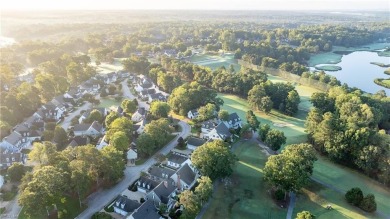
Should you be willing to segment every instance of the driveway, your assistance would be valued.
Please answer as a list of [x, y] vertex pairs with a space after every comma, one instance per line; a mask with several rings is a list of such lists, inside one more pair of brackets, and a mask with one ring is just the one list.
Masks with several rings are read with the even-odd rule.
[[[130, 167], [125, 168], [125, 175], [123, 180], [112, 188], [96, 192], [89, 196], [86, 201], [88, 206], [88, 208], [80, 214], [77, 218], [79, 219], [90, 218], [94, 213], [99, 211], [112, 200], [114, 199], [121, 193], [128, 188], [129, 185], [139, 178], [141, 171], [146, 171], [150, 166], [156, 162], [155, 155], [150, 158], [143, 164], [138, 166]], [[157, 154], [161, 153], [166, 154], [176, 146], [178, 137], [182, 137], [185, 138], [190, 135], [191, 127], [186, 123], [180, 120], [179, 124], [182, 128], [182, 132], [178, 135], [169, 143], [166, 146], [156, 153]]]
[[76, 110], [71, 113], [68, 114], [68, 116], [66, 116], [64, 120], [61, 124], [62, 128], [65, 128], [63, 129], [67, 130], [71, 123], [71, 121], [75, 116], [79, 115], [82, 110], [86, 110], [90, 108], [92, 104], [88, 102], [87, 102]]

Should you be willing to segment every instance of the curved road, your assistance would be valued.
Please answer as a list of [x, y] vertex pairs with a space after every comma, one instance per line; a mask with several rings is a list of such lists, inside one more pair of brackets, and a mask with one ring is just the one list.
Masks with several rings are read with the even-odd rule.
[[[82, 219], [90, 218], [94, 213], [99, 211], [112, 200], [117, 197], [120, 193], [127, 189], [129, 185], [139, 178], [141, 171], [146, 171], [151, 165], [155, 163], [155, 155], [150, 158], [143, 164], [138, 166], [130, 167], [125, 168], [125, 175], [123, 180], [112, 188], [98, 191], [89, 196], [86, 201], [87, 201], [88, 208], [81, 213], [77, 218]], [[182, 128], [182, 132], [181, 132], [169, 143], [163, 148], [155, 154], [163, 153], [161, 154], [167, 154], [175, 147], [178, 138], [181, 137], [185, 138], [190, 135], [191, 127], [186, 123], [180, 120], [179, 124]]]

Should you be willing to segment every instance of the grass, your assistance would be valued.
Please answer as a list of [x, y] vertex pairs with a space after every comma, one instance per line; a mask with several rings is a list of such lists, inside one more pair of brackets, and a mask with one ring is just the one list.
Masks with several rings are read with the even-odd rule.
[[236, 72], [238, 72], [241, 68], [237, 61], [237, 60], [234, 59], [234, 55], [226, 55], [222, 56], [218, 55], [198, 54], [193, 56], [187, 60], [196, 64], [204, 66], [209, 67], [213, 70], [214, 70], [222, 66], [223, 66], [228, 69], [230, 65], [233, 65]]
[[342, 70], [342, 68], [338, 66], [332, 65], [324, 65], [322, 66], [318, 66], [314, 67], [317, 69], [315, 70], [331, 71], [337, 71]]
[[100, 101], [100, 105], [99, 103], [98, 107], [102, 107], [109, 108], [113, 106], [118, 106], [122, 103], [121, 102], [116, 100], [113, 98], [101, 98]]
[[374, 84], [375, 82], [376, 84], [386, 88], [389, 88], [390, 90], [390, 79], [384, 79], [380, 78], [379, 80], [378, 78], [374, 80]]
[[[380, 218], [378, 214], [372, 213], [374, 214], [367, 213], [353, 206], [346, 202], [343, 195], [331, 189], [325, 187], [313, 181], [298, 194], [297, 193], [296, 203], [293, 214], [293, 218], [300, 212], [306, 210], [310, 211], [311, 213], [315, 215], [317, 219], [338, 218], [336, 219], [351, 218], [355, 219], [374, 218]], [[327, 211], [326, 206], [330, 204], [333, 209]]]
[[223, 218], [238, 218], [242, 219], [259, 218], [285, 218], [286, 216], [287, 210], [276, 205], [268, 193], [266, 184], [262, 179], [262, 168], [264, 167], [267, 157], [256, 144], [248, 142], [240, 142], [235, 152], [239, 159], [239, 161], [235, 167], [231, 178], [233, 184], [226, 189], [224, 184], [220, 183], [216, 190], [209, 207], [203, 217], [204, 219]]
[[390, 68], [389, 68], [385, 70], [384, 73], [388, 75], [390, 75]]
[[[360, 187], [365, 194], [370, 193], [374, 194], [376, 198], [379, 210], [383, 212], [387, 215], [390, 215], [390, 191], [382, 186], [380, 184], [364, 175], [353, 170], [334, 163], [323, 157], [318, 156], [319, 160], [315, 164], [313, 176], [318, 179], [343, 191], [346, 191], [353, 187]], [[282, 115], [273, 111], [270, 115], [258, 112], [254, 112], [262, 124], [270, 124], [272, 128], [280, 130], [284, 132], [287, 139], [287, 144], [290, 144], [306, 142], [306, 134], [304, 131], [304, 124], [306, 113], [300, 110], [296, 118]], [[222, 108], [231, 112], [236, 112], [245, 121], [245, 114], [250, 108], [245, 100], [233, 95], [218, 94], [225, 102]], [[284, 127], [282, 128], [273, 126], [272, 123], [289, 123], [295, 126]], [[330, 200], [331, 203], [334, 200]]]
[[[72, 219], [78, 216], [82, 211], [86, 209], [87, 206], [84, 205], [80, 208], [79, 202], [77, 198], [73, 197], [66, 197], [66, 202], [57, 205], [58, 209], [58, 211], [63, 211], [64, 209], [67, 213], [60, 218], [65, 219]], [[31, 218], [26, 215], [25, 208], [22, 208], [22, 210], [19, 215], [17, 219], [44, 219], [48, 218], [48, 217], [45, 210], [42, 211], [40, 215], [34, 218]]]

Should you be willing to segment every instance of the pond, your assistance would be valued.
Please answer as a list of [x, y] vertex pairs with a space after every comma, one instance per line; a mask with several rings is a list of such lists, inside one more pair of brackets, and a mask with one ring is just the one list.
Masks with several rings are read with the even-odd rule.
[[[374, 83], [374, 79], [379, 78], [388, 78], [388, 75], [384, 74], [384, 71], [388, 68], [381, 67], [370, 63], [375, 62], [386, 64], [390, 64], [390, 57], [385, 57], [379, 56], [377, 52], [371, 51], [356, 51], [346, 55], [343, 55], [340, 62], [334, 65], [341, 67], [341, 70], [337, 71], [325, 71], [326, 73], [334, 76], [343, 83], [347, 83], [351, 87], [356, 87], [364, 91], [371, 93], [375, 93], [381, 90], [385, 90], [386, 94], [390, 97], [390, 89], [385, 88]], [[315, 66], [325, 66], [329, 64], [320, 64]]]

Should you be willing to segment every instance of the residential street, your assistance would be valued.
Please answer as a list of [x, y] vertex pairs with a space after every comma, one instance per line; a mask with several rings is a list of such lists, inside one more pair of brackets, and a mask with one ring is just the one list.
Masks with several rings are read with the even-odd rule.
[[61, 123], [62, 129], [63, 127], [66, 131], [67, 130], [71, 123], [71, 121], [75, 116], [79, 115], [82, 110], [86, 110], [90, 108], [91, 107], [91, 103], [87, 102], [82, 106], [80, 107], [76, 110], [71, 113], [69, 113], [69, 115], [65, 117], [64, 121]]
[[[115, 186], [109, 189], [105, 190], [101, 190], [91, 195], [87, 198], [87, 202], [88, 208], [80, 214], [77, 218], [82, 219], [90, 218], [94, 213], [99, 211], [119, 194], [123, 191], [128, 188], [129, 185], [139, 178], [141, 171], [146, 171], [152, 164], [156, 162], [154, 156], [147, 160], [144, 164], [138, 166], [132, 167], [127, 167], [125, 171], [125, 176], [123, 180]], [[182, 132], [177, 136], [168, 144], [158, 152], [156, 154], [162, 153], [167, 154], [171, 150], [172, 150], [177, 143], [177, 138], [181, 137], [185, 138], [190, 135], [191, 127], [186, 123], [180, 120], [179, 124], [182, 128]]]
[[[125, 98], [132, 99], [130, 100], [137, 98], [130, 92], [130, 88], [128, 87], [127, 80], [125, 80], [121, 82], [122, 85], [123, 95]], [[149, 110], [150, 106], [145, 101], [141, 101], [138, 97], [137, 99], [139, 107], [143, 107], [147, 110]]]

